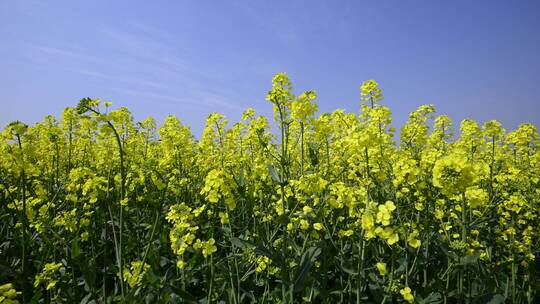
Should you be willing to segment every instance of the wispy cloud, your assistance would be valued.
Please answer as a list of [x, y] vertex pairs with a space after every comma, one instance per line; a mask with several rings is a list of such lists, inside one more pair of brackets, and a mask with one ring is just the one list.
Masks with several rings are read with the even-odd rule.
[[150, 100], [158, 100], [168, 102], [169, 104], [180, 105], [199, 108], [212, 110], [213, 111], [217, 109], [242, 110], [246, 108], [234, 101], [230, 96], [222, 95], [217, 93], [201, 91], [197, 91], [185, 92], [181, 97], [174, 95], [170, 95], [145, 91], [121, 88], [115, 88], [114, 90], [127, 95], [147, 98]]
[[29, 52], [27, 57], [37, 67], [60, 70], [102, 80], [100, 85], [130, 96], [142, 96], [149, 99], [176, 105], [183, 109], [196, 107], [202, 109], [216, 110], [221, 109], [239, 110], [244, 108], [237, 100], [232, 92], [220, 85], [225, 78], [224, 72], [193, 60], [198, 55], [177, 41], [177, 37], [166, 30], [139, 22], [118, 26], [108, 24], [101, 24], [97, 29], [100, 38], [100, 47], [95, 49], [83, 49], [77, 45], [71, 45], [60, 42], [50, 45], [42, 43], [28, 43], [26, 48]]
[[114, 44], [115, 49], [131, 56], [136, 59], [153, 62], [161, 62], [163, 58], [174, 58], [175, 63], [186, 66], [187, 62], [185, 56], [193, 52], [189, 48], [180, 45], [175, 39], [174, 35], [165, 30], [151, 26], [139, 22], [137, 23], [131, 23], [127, 26], [118, 27], [107, 25], [103, 25], [99, 30], [102, 34], [110, 40]]
[[[159, 89], [166, 89], [168, 85], [143, 78], [139, 78], [131, 76], [121, 75], [111, 72], [111, 70], [118, 70], [123, 66], [111, 60], [107, 60], [99, 57], [82, 52], [70, 49], [53, 47], [38, 45], [31, 45], [30, 48], [32, 51], [31, 60], [41, 65], [49, 65], [57, 63], [61, 63], [54, 68], [89, 76], [114, 81], [139, 85]], [[94, 67], [96, 63], [108, 68], [99, 70]]]
[[118, 67], [121, 65], [111, 60], [104, 59], [101, 57], [92, 55], [84, 52], [78, 51], [74, 49], [62, 48], [55, 47], [36, 44], [28, 44], [29, 48], [33, 51], [33, 55], [40, 54], [45, 56], [61, 58], [68, 59], [74, 59], [82, 61], [86, 63], [97, 63], [108, 66], [113, 66]]
[[100, 72], [81, 69], [73, 69], [67, 68], [66, 70], [89, 76], [115, 81], [128, 83], [137, 85], [141, 85], [146, 87], [150, 87], [158, 89], [166, 89], [169, 87], [162, 83], [155, 82], [147, 80], [140, 78], [136, 78], [128, 76], [114, 75], [104, 73]]
[[101, 33], [108, 38], [115, 47], [115, 51], [120, 52], [134, 61], [139, 65], [151, 67], [151, 70], [158, 74], [166, 75], [168, 79], [179, 80], [187, 84], [194, 78], [198, 78], [202, 81], [222, 80], [226, 78], [226, 74], [221, 70], [210, 66], [198, 63], [199, 55], [196, 51], [188, 47], [188, 43], [183, 43], [181, 37], [161, 28], [156, 27], [140, 22], [136, 22], [120, 27], [115, 27], [108, 25], [103, 25], [100, 29]]

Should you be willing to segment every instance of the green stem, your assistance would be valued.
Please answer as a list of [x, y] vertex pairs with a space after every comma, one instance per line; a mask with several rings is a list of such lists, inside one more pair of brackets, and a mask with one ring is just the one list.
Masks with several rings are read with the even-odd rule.
[[214, 268], [213, 259], [213, 255], [210, 255], [210, 279], [208, 292], [207, 299], [207, 303], [211, 303], [212, 297], [213, 288], [214, 274]]
[[[120, 279], [120, 283], [122, 299], [125, 299], [123, 276], [122, 246], [123, 224], [123, 208], [122, 203], [124, 199], [125, 193], [125, 180], [126, 182], [124, 163], [124, 154], [122, 142], [118, 133], [112, 122], [107, 119], [106, 123], [112, 130], [115, 136], [119, 151], [120, 155], [120, 172], [121, 176], [120, 195], [120, 203], [119, 226], [119, 239], [117, 249], [117, 263], [119, 267]], [[91, 107], [86, 107], [86, 109], [98, 115], [102, 115], [99, 111]]]
[[[467, 240], [467, 221], [466, 204], [466, 200], [465, 195], [466, 194], [462, 193], [461, 219], [462, 225], [462, 241], [464, 246], [466, 246]], [[460, 266], [458, 287], [459, 293], [458, 291], [460, 303], [463, 301], [464, 297], [464, 292], [463, 287], [464, 279], [465, 275], [466, 265], [462, 265]], [[461, 255], [464, 256], [465, 253]]]
[[[21, 134], [16, 134], [18, 145], [21, 155], [21, 161], [22, 169], [21, 173], [22, 193], [22, 202], [23, 206], [22, 211], [22, 227], [23, 225], [22, 233], [23, 237], [22, 238], [22, 274], [23, 278], [27, 278], [27, 249], [26, 247], [28, 238], [28, 221], [27, 217], [26, 194], [26, 176], [24, 167], [25, 167], [24, 157], [20, 135]], [[23, 284], [23, 303], [27, 303], [29, 292], [28, 284]]]
[[284, 111], [281, 107], [281, 105], [278, 105], [279, 112], [280, 116], [281, 128], [281, 154], [280, 163], [281, 167], [280, 182], [282, 213], [283, 211], [281, 225], [282, 223], [282, 263], [281, 267], [282, 287], [282, 299], [283, 303], [286, 303], [287, 293], [287, 286], [289, 281], [289, 277], [288, 268], [286, 260], [286, 252], [288, 243], [287, 240], [288, 237], [287, 232], [287, 209], [286, 198], [284, 194], [285, 190], [284, 188], [285, 174], [286, 165], [287, 157], [286, 153], [287, 153], [286, 145], [287, 137], [285, 127], [286, 129], [286, 124], [284, 121]]
[[303, 177], [304, 171], [304, 123], [302, 122], [300, 122], [301, 130], [301, 174]]

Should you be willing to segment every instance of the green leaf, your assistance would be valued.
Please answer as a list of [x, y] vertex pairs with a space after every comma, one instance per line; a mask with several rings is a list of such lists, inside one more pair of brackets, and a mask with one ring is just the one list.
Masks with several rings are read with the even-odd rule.
[[199, 300], [194, 296], [190, 294], [190, 293], [175, 286], [171, 285], [168, 286], [171, 288], [171, 289], [176, 295], [189, 302], [196, 302]]
[[81, 99], [76, 107], [76, 110], [78, 114], [83, 114], [87, 112], [90, 109], [92, 100], [88, 97], [84, 97], [86, 98]]
[[503, 295], [499, 294], [487, 294], [474, 300], [474, 303], [477, 304], [500, 304], [505, 302], [505, 298]]
[[454, 262], [458, 260], [459, 258], [456, 253], [452, 251], [444, 241], [440, 238], [439, 239], [440, 241], [439, 246], [442, 252]]
[[29, 303], [32, 304], [37, 304], [40, 300], [41, 299], [43, 294], [42, 294], [41, 290], [38, 289], [34, 294], [32, 298], [31, 298]]
[[269, 164], [267, 166], [269, 170], [271, 176], [275, 183], [281, 183], [281, 179], [273, 165]]
[[408, 260], [404, 259], [405, 258], [401, 258], [396, 261], [399, 266], [398, 266], [396, 270], [396, 274], [401, 274], [405, 272], [407, 268], [408, 264]]
[[244, 187], [245, 183], [244, 169], [242, 166], [240, 169], [238, 184], [240, 187]]
[[341, 266], [341, 269], [346, 273], [352, 276], [354, 276], [358, 275], [358, 272], [352, 269], [348, 268], [344, 266]]
[[90, 299], [92, 295], [92, 293], [88, 293], [81, 301], [80, 303], [83, 304], [87, 304]]
[[321, 247], [310, 247], [302, 256], [299, 267], [295, 276], [294, 283], [294, 291], [297, 292], [303, 290], [305, 281], [313, 264], [318, 256], [320, 255], [321, 251]]
[[243, 240], [236, 237], [231, 237], [230, 240], [233, 245], [239, 248], [248, 248], [257, 247], [255, 246], [257, 245], [252, 242], [247, 240]]
[[468, 265], [476, 263], [476, 262], [479, 258], [480, 254], [478, 252], [472, 255], [468, 255], [459, 259], [459, 261], [458, 265]]
[[77, 236], [76, 238], [74, 238], [71, 245], [72, 252], [72, 256], [75, 260], [81, 253], [81, 250], [79, 244]]
[[258, 245], [253, 242], [247, 240], [243, 240], [236, 237], [231, 237], [230, 240], [232, 244], [233, 245], [239, 248], [253, 248], [257, 254], [261, 255], [266, 256], [273, 260], [276, 260], [276, 256], [268, 249], [260, 245]]
[[316, 168], [319, 163], [319, 162], [317, 150], [316, 148], [317, 148], [315, 144], [309, 143], [308, 146], [308, 153], [310, 160], [312, 166]]
[[431, 292], [427, 297], [422, 299], [419, 295], [418, 299], [418, 303], [421, 304], [438, 304], [442, 303], [442, 297], [440, 293], [436, 292]]

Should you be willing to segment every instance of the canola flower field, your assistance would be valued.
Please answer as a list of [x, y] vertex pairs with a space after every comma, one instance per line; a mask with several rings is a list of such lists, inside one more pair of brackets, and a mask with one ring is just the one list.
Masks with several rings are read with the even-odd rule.
[[109, 103], [85, 97], [74, 108], [66, 108], [60, 119], [50, 116], [30, 127], [19, 121], [9, 123], [0, 136], [0, 303], [424, 303], [538, 303], [540, 287], [540, 220], [540, 144], [536, 127], [525, 123], [509, 133], [495, 119], [482, 125], [466, 118], [456, 127], [448, 116], [436, 115], [434, 105], [423, 105], [411, 113], [398, 138], [378, 84], [372, 80], [362, 83], [358, 113], [341, 110], [317, 115], [316, 94], [313, 90], [295, 96], [287, 74], [276, 74], [267, 97], [277, 132], [272, 132], [270, 119], [246, 109], [240, 121], [232, 124], [215, 112], [208, 117], [201, 139], [196, 140], [178, 118], [170, 115], [159, 128], [152, 117], [136, 123], [127, 108], [112, 109]]

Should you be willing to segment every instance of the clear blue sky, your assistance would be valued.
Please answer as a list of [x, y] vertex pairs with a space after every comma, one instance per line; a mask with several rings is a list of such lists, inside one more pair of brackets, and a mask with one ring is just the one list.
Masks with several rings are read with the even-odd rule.
[[271, 107], [265, 99], [273, 73], [288, 72], [297, 93], [314, 88], [318, 93], [321, 112], [343, 107], [351, 112], [359, 109], [359, 86], [363, 80], [376, 79], [380, 84], [398, 127], [402, 124], [410, 111], [422, 104], [435, 103], [439, 113], [450, 115], [456, 122], [467, 117], [482, 121], [497, 118], [508, 130], [517, 127], [520, 122], [540, 123], [540, 1], [236, 1], [42, 1], [6, 0], [0, 3], [0, 126], [17, 119], [33, 124], [48, 114], [59, 115], [65, 106], [74, 106], [80, 98], [88, 96], [111, 101], [117, 106], [127, 106], [138, 120], [151, 115], [161, 121], [168, 114], [175, 114], [199, 136], [207, 114], [217, 110], [236, 122], [244, 108], [253, 107], [260, 113], [270, 115]]

